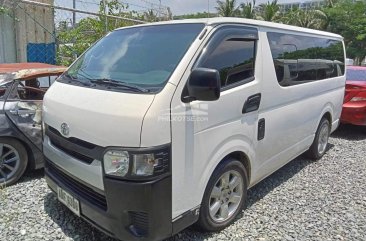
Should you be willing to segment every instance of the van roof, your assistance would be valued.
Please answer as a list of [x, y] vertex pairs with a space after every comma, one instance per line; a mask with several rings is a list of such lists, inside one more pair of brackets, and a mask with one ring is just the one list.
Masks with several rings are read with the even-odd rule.
[[[221, 24], [228, 24], [232, 23], [237, 24], [244, 24], [256, 26], [266, 27], [292, 31], [301, 32], [318, 35], [327, 36], [339, 39], [343, 39], [344, 38], [340, 35], [328, 32], [316, 30], [300, 27], [283, 24], [270, 22], [266, 21], [255, 20], [242, 18], [226, 17], [218, 17], [214, 18], [191, 19], [181, 20], [176, 20], [157, 22], [140, 25], [130, 26], [133, 27], [152, 25], [174, 24], [193, 23], [203, 23], [210, 26], [213, 26]], [[122, 27], [118, 29], [123, 29]]]

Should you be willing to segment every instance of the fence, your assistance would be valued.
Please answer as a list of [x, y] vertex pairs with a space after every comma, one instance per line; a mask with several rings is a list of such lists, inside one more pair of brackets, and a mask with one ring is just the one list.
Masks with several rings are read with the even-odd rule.
[[172, 16], [169, 7], [164, 6], [157, 0], [156, 3], [145, 0], [34, 0], [0, 0], [0, 63], [9, 62], [40, 62], [52, 64], [68, 65], [88, 47], [108, 32], [116, 28], [126, 26], [148, 22], [172, 19]]

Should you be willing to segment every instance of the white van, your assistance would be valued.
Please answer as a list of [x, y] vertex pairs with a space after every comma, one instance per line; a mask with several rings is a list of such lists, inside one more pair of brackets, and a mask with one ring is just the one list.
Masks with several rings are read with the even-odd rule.
[[44, 147], [46, 180], [50, 188], [57, 193], [58, 199], [80, 217], [109, 235], [122, 240], [159, 240], [175, 234], [194, 223], [207, 231], [221, 230], [231, 223], [244, 206], [247, 190], [296, 157], [305, 152], [314, 159], [319, 159], [327, 150], [328, 136], [338, 127], [345, 87], [344, 47], [341, 36], [325, 32], [266, 22], [232, 18], [209, 19], [162, 22], [119, 29], [110, 33], [85, 52], [49, 90], [44, 99]]

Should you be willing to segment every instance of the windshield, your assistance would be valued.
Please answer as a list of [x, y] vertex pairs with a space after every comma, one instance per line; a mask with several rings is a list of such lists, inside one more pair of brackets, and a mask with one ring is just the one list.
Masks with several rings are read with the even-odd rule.
[[358, 81], [366, 81], [366, 67], [365, 70], [356, 70], [348, 69], [347, 72], [347, 80]]
[[60, 81], [64, 82], [67, 78], [67, 83], [76, 84], [81, 84], [87, 87], [96, 88], [107, 85], [109, 90], [121, 90], [134, 91], [143, 89], [149, 92], [156, 92], [163, 88], [170, 76], [177, 66], [187, 50], [204, 27], [204, 24], [169, 24], [165, 25], [160, 25], [136, 27], [118, 30], [110, 33], [99, 41], [82, 55], [69, 69], [63, 76]]

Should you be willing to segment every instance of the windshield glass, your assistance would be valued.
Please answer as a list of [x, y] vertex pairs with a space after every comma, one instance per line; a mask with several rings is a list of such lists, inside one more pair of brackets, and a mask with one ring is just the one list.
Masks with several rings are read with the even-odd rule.
[[163, 88], [165, 84], [187, 50], [204, 27], [204, 24], [169, 24], [165, 25], [160, 25], [136, 27], [118, 30], [110, 33], [99, 41], [82, 55], [69, 69], [61, 79], [68, 78], [68, 83], [79, 84], [89, 87], [97, 87], [108, 85], [108, 90], [113, 89], [133, 91], [144, 89], [150, 92], [156, 92]]
[[347, 72], [347, 80], [358, 81], [366, 81], [366, 67], [365, 70], [356, 70], [348, 69]]

